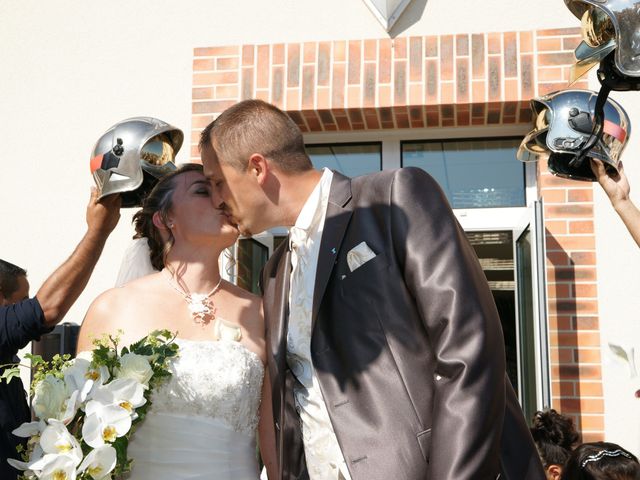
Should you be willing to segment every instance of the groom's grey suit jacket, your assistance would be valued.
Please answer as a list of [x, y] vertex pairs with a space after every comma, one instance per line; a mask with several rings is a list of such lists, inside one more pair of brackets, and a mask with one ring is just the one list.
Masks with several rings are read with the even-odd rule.
[[[313, 363], [336, 435], [353, 480], [477, 480], [490, 479], [541, 480], [545, 478], [533, 442], [511, 386], [506, 378], [503, 334], [493, 298], [478, 260], [436, 182], [421, 169], [407, 168], [350, 179], [334, 172], [319, 254], [313, 304], [311, 351]], [[281, 479], [307, 479], [299, 418], [294, 407], [292, 390], [295, 380], [286, 363], [286, 342], [290, 272], [290, 251], [286, 241], [271, 256], [262, 273], [268, 356]], [[364, 240], [377, 256], [352, 272], [347, 266], [346, 253]]]

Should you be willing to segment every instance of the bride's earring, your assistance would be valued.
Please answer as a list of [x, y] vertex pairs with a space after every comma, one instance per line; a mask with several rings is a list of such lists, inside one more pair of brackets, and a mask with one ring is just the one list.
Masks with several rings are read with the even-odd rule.
[[160, 212], [155, 212], [152, 216], [152, 222], [156, 229], [160, 231], [167, 230], [171, 230], [175, 227], [174, 222], [169, 220], [165, 221]]

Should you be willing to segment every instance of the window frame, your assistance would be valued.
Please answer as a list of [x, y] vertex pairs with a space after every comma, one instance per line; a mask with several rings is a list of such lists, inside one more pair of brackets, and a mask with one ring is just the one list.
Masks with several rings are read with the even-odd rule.
[[379, 141], [368, 141], [356, 142], [352, 141], [350, 142], [335, 142], [313, 143], [305, 143], [305, 150], [310, 147], [330, 147], [337, 146], [341, 147], [360, 146], [380, 146], [380, 160], [379, 171], [383, 171], [383, 142]]

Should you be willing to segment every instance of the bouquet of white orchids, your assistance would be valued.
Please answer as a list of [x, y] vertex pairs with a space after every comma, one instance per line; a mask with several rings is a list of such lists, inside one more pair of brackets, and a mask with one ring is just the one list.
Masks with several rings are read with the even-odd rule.
[[[128, 347], [118, 350], [119, 337], [106, 336], [93, 342], [97, 347], [91, 352], [83, 352], [73, 359], [68, 356], [57, 356], [50, 362], [44, 362], [39, 356], [30, 356], [35, 372], [31, 388], [33, 397], [32, 406], [37, 420], [23, 424], [12, 432], [17, 436], [29, 438], [26, 449], [18, 448], [22, 460], [8, 459], [11, 465], [24, 472], [20, 479], [64, 480], [117, 478], [131, 469], [131, 461], [127, 456], [128, 440], [135, 426], [143, 420], [151, 404], [151, 394], [154, 388], [169, 377], [168, 360], [177, 355], [178, 345], [173, 342], [176, 336], [167, 330], [154, 332]], [[15, 369], [4, 371], [3, 378], [10, 379], [15, 373]]]

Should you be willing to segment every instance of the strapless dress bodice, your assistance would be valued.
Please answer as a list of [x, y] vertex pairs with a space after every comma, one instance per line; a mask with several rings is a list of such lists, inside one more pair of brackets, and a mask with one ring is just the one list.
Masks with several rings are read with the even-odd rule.
[[153, 393], [151, 411], [158, 412], [190, 414], [222, 420], [235, 430], [248, 434], [254, 434], [257, 425], [264, 367], [258, 356], [239, 342], [231, 341], [191, 341], [178, 338], [179, 356], [170, 366], [172, 377]]
[[264, 370], [260, 357], [239, 342], [227, 340], [213, 341], [192, 341], [178, 338], [179, 352], [170, 364], [171, 378], [152, 393], [152, 404], [144, 421], [132, 435], [128, 450], [129, 457], [133, 459], [131, 480], [208, 479], [229, 480], [233, 479], [254, 480], [259, 477], [255, 441]]

